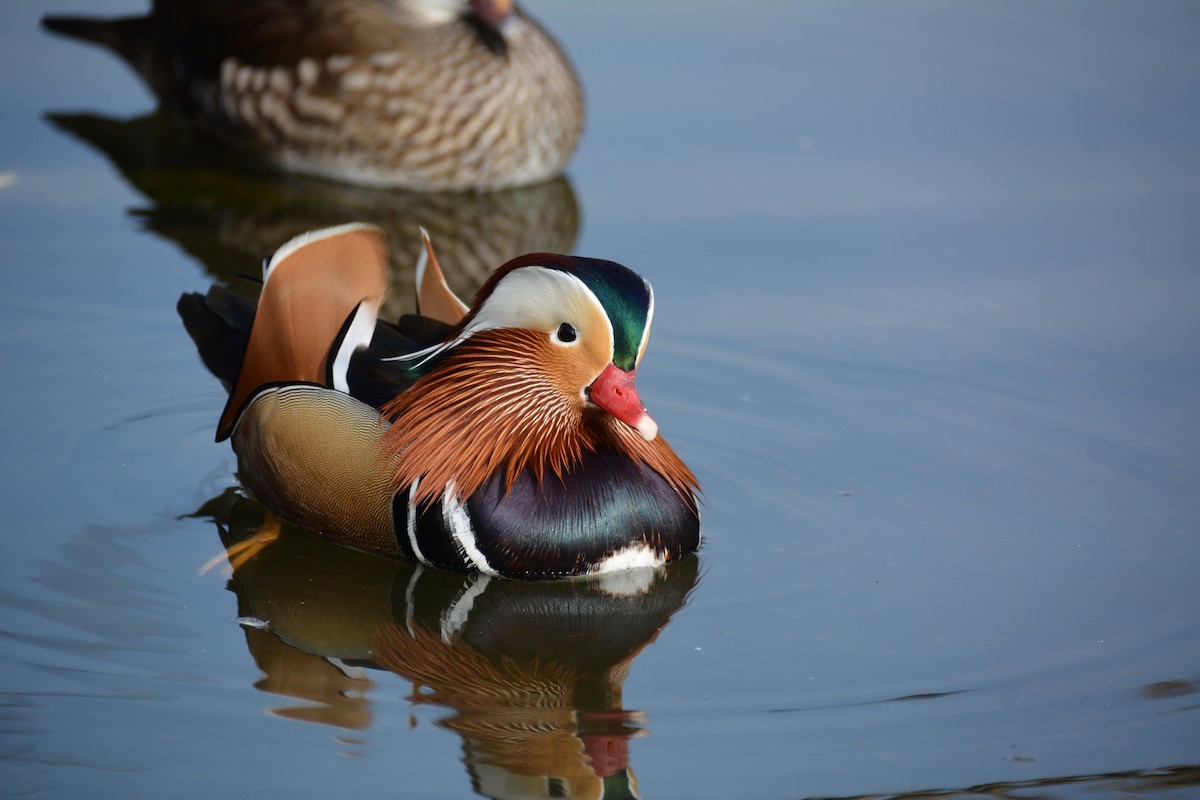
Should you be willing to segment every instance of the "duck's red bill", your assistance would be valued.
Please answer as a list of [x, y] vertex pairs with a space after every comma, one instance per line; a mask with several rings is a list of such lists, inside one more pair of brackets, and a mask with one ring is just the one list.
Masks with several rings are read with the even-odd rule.
[[636, 430], [647, 441], [653, 441], [657, 435], [657, 425], [647, 412], [638, 394], [635, 383], [636, 369], [628, 372], [622, 370], [610, 363], [589, 387], [589, 396], [592, 402], [618, 419]]

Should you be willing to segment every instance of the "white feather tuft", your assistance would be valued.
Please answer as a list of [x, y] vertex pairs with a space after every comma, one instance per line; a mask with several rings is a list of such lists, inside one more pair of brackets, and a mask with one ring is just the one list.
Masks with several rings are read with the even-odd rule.
[[369, 346], [376, 326], [377, 307], [369, 301], [364, 300], [357, 306], [351, 323], [336, 354], [332, 367], [333, 388], [346, 393], [350, 392], [348, 384], [348, 371], [351, 359], [355, 351]]

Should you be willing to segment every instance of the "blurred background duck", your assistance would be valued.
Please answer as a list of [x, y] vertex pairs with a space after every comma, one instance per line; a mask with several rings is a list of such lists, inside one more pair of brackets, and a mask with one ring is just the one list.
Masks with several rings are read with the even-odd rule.
[[540, 25], [508, 0], [157, 0], [148, 15], [108, 20], [48, 15], [42, 22], [51, 31], [103, 45], [127, 61], [168, 110], [204, 134], [249, 156], [253, 162], [348, 182], [425, 191], [490, 190], [535, 183], [553, 177], [565, 167], [581, 135], [585, 107], [577, 76], [561, 49]]
[[542, 253], [517, 257], [493, 273], [468, 307], [449, 290], [428, 242], [417, 268], [418, 314], [392, 324], [376, 322], [388, 285], [388, 253], [380, 230], [360, 223], [312, 232], [286, 243], [267, 263], [258, 308], [222, 287], [181, 297], [178, 309], [208, 368], [231, 389], [217, 429], [217, 440], [232, 438], [242, 484], [279, 517], [351, 545], [443, 568], [507, 577], [543, 579], [659, 566], [696, 551], [700, 541], [696, 478], [662, 438], [639, 397], [634, 379], [649, 338], [654, 302], [648, 282], [615, 262]]

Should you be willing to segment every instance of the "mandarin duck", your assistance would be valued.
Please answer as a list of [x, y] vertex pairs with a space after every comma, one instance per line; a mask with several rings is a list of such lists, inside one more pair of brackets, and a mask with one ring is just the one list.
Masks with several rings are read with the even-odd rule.
[[376, 319], [388, 285], [388, 252], [380, 229], [358, 223], [307, 233], [287, 243], [266, 262], [258, 308], [217, 284], [206, 295], [184, 294], [177, 308], [206, 365], [231, 391], [217, 428], [217, 441], [232, 439], [242, 485], [278, 517], [350, 545], [447, 569], [526, 579], [557, 578], [663, 564], [693, 552], [700, 544], [697, 479], [663, 439], [639, 398], [634, 378], [647, 344], [654, 307], [652, 287], [632, 270], [610, 261], [543, 253], [518, 256], [493, 272], [468, 307], [449, 290], [427, 237], [417, 265], [417, 313], [390, 324]]
[[582, 91], [570, 62], [551, 37], [510, 0], [155, 0], [149, 15], [111, 20], [50, 16], [42, 21], [48, 30], [108, 47], [127, 61], [164, 105], [186, 124], [267, 166], [356, 183], [427, 191], [496, 189], [538, 182], [560, 173], [580, 140], [584, 110]]

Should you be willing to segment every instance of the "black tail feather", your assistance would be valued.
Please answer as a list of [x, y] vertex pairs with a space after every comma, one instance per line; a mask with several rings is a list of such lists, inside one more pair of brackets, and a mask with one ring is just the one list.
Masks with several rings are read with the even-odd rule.
[[228, 389], [236, 380], [240, 370], [254, 316], [254, 305], [223, 286], [213, 285], [207, 294], [189, 293], [182, 295], [177, 305], [177, 310], [189, 335], [193, 340], [204, 364]]

